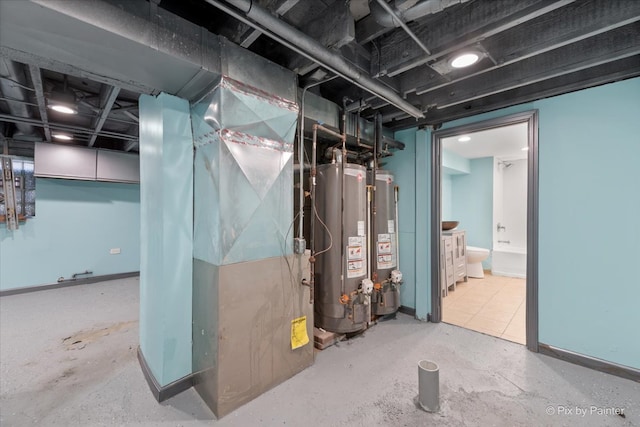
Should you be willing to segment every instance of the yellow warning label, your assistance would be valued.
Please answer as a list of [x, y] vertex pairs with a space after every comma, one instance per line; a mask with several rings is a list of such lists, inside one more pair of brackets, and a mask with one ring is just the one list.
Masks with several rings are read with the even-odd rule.
[[308, 344], [309, 340], [307, 333], [306, 320], [306, 315], [292, 320], [291, 325], [291, 346], [292, 350], [296, 349]]

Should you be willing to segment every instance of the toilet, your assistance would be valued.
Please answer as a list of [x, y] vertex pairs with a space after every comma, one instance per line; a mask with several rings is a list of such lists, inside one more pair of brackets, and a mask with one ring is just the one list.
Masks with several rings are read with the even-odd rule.
[[489, 249], [470, 246], [467, 246], [466, 256], [467, 260], [467, 273], [468, 277], [477, 278], [484, 278], [484, 272], [482, 264], [482, 261], [486, 260], [490, 254], [490, 250]]

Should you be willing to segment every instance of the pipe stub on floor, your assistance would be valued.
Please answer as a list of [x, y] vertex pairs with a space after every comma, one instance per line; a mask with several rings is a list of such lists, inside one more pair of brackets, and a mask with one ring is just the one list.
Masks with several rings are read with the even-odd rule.
[[418, 361], [419, 389], [418, 401], [423, 410], [430, 412], [437, 412], [439, 409], [439, 367], [435, 362], [427, 360]]

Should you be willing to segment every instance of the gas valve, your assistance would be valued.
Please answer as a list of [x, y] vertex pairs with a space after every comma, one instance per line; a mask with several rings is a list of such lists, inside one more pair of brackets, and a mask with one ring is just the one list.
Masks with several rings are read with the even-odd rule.
[[398, 270], [393, 270], [391, 273], [391, 279], [390, 277], [391, 282], [395, 284], [399, 284], [403, 281], [402, 272]]
[[366, 278], [362, 280], [361, 285], [362, 293], [366, 295], [371, 295], [374, 286], [373, 281], [367, 278]]

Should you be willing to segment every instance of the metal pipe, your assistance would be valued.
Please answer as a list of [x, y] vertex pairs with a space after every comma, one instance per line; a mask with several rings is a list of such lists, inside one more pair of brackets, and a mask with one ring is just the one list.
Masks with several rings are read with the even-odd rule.
[[[372, 253], [371, 236], [372, 236], [371, 229], [371, 194], [373, 186], [368, 184], [366, 188], [367, 190], [367, 208], [366, 219], [367, 247], [367, 253], [371, 258], [370, 254]], [[373, 266], [370, 261], [367, 264], [367, 278], [371, 279], [371, 273]]]
[[316, 200], [315, 196], [316, 190], [316, 164], [317, 158], [316, 154], [317, 148], [317, 124], [314, 124], [313, 128], [312, 147], [312, 161], [310, 178], [311, 208], [312, 221], [310, 221], [310, 247], [311, 253], [309, 261], [310, 263], [310, 304], [313, 304], [314, 300], [315, 272], [315, 232], [314, 221], [316, 213]]
[[346, 137], [345, 137], [340, 133], [334, 131], [322, 125], [316, 123], [315, 125], [314, 123], [314, 128], [316, 128], [321, 131], [337, 138], [341, 141], [340, 142], [341, 144], [344, 138], [346, 141]]
[[384, 0], [376, 0], [379, 5], [390, 15], [396, 20], [398, 24], [415, 42], [427, 55], [432, 54], [426, 46], [405, 23]]
[[[259, 30], [264, 34], [342, 77], [346, 80], [402, 110], [416, 118], [424, 118], [423, 112], [408, 102], [387, 86], [362, 73], [359, 69], [309, 36], [274, 16], [267, 10], [251, 0], [225, 0], [225, 2], [234, 6], [242, 11], [250, 20], [244, 17], [234, 9], [228, 7], [219, 0], [204, 0], [208, 3], [220, 9], [250, 26]], [[295, 40], [295, 44], [291, 41]]]
[[345, 272], [346, 268], [345, 261], [346, 256], [345, 251], [346, 242], [345, 235], [345, 194], [346, 190], [345, 167], [345, 163], [347, 162], [346, 137], [346, 106], [347, 98], [343, 97], [343, 119], [341, 136], [342, 148], [342, 158], [340, 163], [341, 167], [341, 290], [341, 294], [345, 295]]
[[[372, 237], [375, 244], [373, 245], [374, 249], [371, 259], [372, 265], [376, 262], [377, 242], [377, 233], [376, 222], [377, 218], [376, 199], [377, 165], [378, 159], [378, 150], [382, 140], [382, 118], [381, 113], [377, 112], [374, 119], [375, 129], [373, 151], [372, 180], [373, 184], [372, 199]], [[377, 275], [377, 268], [372, 268], [373, 273], [372, 278], [375, 284], [378, 278]]]
[[[298, 164], [303, 166], [304, 162], [303, 151], [304, 153], [304, 114], [305, 106], [304, 102], [306, 91], [311, 88], [334, 79], [337, 78], [337, 74], [331, 77], [317, 82], [308, 84], [304, 87], [301, 96], [300, 122], [299, 129], [299, 141]], [[300, 166], [299, 175], [300, 188], [299, 197], [299, 231], [298, 236], [301, 240], [303, 237], [303, 233], [304, 201], [304, 188], [303, 184], [304, 176], [304, 168]], [[312, 217], [313, 219], [313, 212]]]
[[398, 207], [399, 195], [399, 186], [396, 185], [394, 188], [395, 213], [395, 229], [396, 251], [396, 261], [397, 269], [400, 270], [400, 262], [399, 239], [399, 211]]

